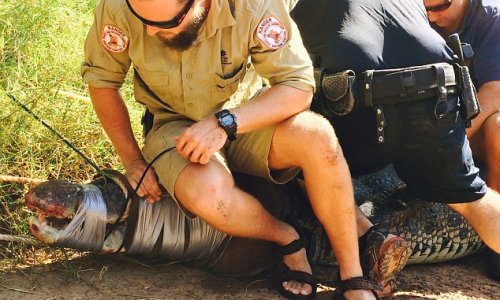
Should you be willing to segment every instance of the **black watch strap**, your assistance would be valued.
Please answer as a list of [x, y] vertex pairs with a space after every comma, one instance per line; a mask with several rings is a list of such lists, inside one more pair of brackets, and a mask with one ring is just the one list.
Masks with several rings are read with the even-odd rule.
[[218, 125], [226, 132], [229, 141], [234, 141], [236, 138], [237, 127], [237, 123], [236, 116], [227, 109], [224, 109], [214, 114], [216, 115], [214, 116], [216, 117], [218, 121]]

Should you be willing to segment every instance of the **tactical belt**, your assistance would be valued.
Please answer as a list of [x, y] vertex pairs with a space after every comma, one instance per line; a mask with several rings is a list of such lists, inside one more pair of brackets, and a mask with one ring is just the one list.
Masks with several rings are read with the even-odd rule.
[[[339, 97], [344, 96], [348, 89], [350, 83], [359, 106], [373, 107], [379, 105], [395, 104], [412, 102], [433, 97], [442, 93], [457, 94], [455, 74], [453, 65], [446, 63], [440, 63], [428, 65], [397, 69], [375, 70], [369, 70], [359, 74], [354, 75], [354, 71], [346, 71], [333, 74], [327, 74], [324, 69], [316, 69], [323, 73], [315, 78], [321, 77], [320, 82], [320, 88], [326, 97], [332, 101], [337, 101]], [[446, 90], [439, 91], [443, 86]]]
[[447, 63], [432, 64], [398, 69], [369, 70], [356, 75], [352, 70], [329, 74], [322, 68], [315, 68], [315, 77], [318, 91], [313, 102], [313, 109], [328, 116], [336, 115], [340, 116], [348, 114], [356, 108], [362, 106], [375, 108], [377, 118], [379, 134], [377, 138], [380, 144], [384, 142], [383, 131], [386, 124], [383, 112], [383, 105], [391, 105], [403, 103], [409, 103], [433, 98], [437, 98], [434, 114], [439, 119], [456, 106], [457, 101], [448, 101], [448, 96], [460, 93], [454, 66]]
[[[405, 103], [426, 99], [440, 93], [457, 93], [455, 75], [453, 66], [445, 63], [399, 69], [374, 71], [368, 71], [361, 74], [362, 80], [357, 80], [358, 84], [358, 89], [361, 93], [363, 101], [366, 106]], [[438, 90], [444, 87], [446, 90]]]

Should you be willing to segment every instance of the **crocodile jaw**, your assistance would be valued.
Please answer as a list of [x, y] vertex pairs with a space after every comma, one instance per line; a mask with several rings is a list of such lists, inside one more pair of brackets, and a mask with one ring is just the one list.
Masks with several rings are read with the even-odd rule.
[[46, 220], [41, 220], [37, 217], [33, 216], [29, 220], [29, 226], [32, 233], [36, 238], [46, 244], [52, 245], [57, 241], [59, 237], [59, 233], [61, 230], [54, 227], [50, 226]]

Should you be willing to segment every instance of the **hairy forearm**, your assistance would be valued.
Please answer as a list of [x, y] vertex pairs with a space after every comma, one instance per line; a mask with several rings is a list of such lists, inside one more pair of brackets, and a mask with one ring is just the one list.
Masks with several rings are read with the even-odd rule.
[[289, 86], [277, 84], [248, 103], [240, 107], [233, 109], [232, 112], [237, 116], [238, 126], [238, 133], [243, 133], [248, 132], [278, 123], [292, 116], [309, 108], [312, 97], [312, 92], [303, 91]]
[[477, 132], [487, 118], [496, 112], [500, 111], [500, 81], [493, 81], [486, 83], [479, 89], [478, 94], [478, 98], [480, 105], [481, 109], [481, 113], [473, 120], [471, 128], [467, 129], [467, 135], [469, 138]]
[[130, 122], [128, 111], [122, 98], [118, 90], [109, 88], [97, 88], [89, 87], [90, 96], [92, 100], [93, 106], [102, 126], [110, 139], [122, 162], [126, 168], [133, 162], [143, 158], [142, 154], [133, 134]]

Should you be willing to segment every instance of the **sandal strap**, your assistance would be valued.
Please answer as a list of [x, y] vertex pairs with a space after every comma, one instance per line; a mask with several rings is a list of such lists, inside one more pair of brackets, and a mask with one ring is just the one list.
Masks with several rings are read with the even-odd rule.
[[299, 239], [295, 240], [288, 244], [283, 246], [278, 246], [278, 250], [281, 255], [289, 255], [295, 253], [299, 251], [306, 246], [305, 240], [301, 237]]
[[311, 274], [301, 271], [286, 269], [287, 270], [282, 270], [282, 273], [281, 278], [282, 282], [293, 281], [295, 281], [308, 284], [312, 286], [313, 290], [314, 290], [317, 284], [317, 281], [312, 274]]
[[351, 290], [362, 290], [383, 291], [383, 287], [377, 283], [371, 280], [367, 277], [361, 276], [357, 277], [355, 277], [348, 279], [340, 281], [337, 288], [339, 293], [342, 294], [346, 291]]

